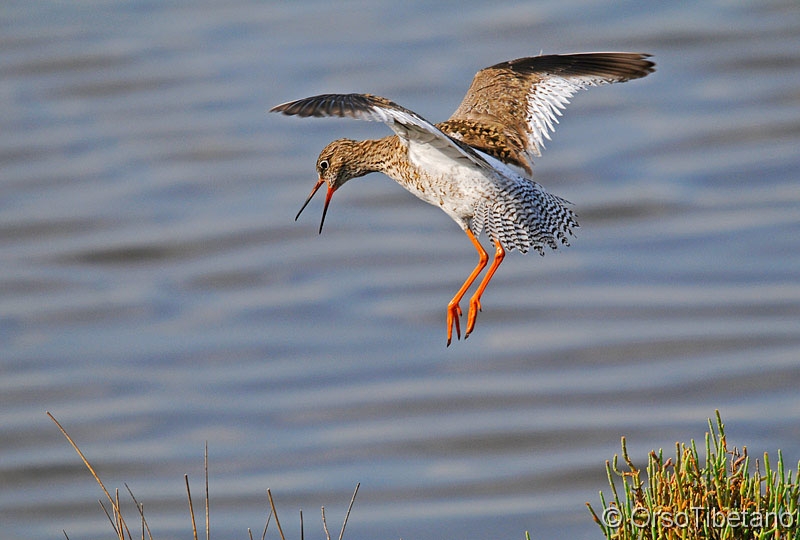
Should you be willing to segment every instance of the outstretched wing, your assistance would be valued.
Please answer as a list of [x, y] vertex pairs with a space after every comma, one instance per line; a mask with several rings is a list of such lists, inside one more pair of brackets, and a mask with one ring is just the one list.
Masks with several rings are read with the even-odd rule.
[[280, 112], [287, 115], [296, 115], [302, 117], [346, 117], [370, 121], [378, 121], [386, 123], [398, 136], [409, 149], [410, 157], [430, 155], [431, 149], [442, 154], [447, 158], [471, 167], [478, 167], [491, 170], [491, 166], [476, 152], [465, 143], [453, 139], [438, 128], [417, 114], [385, 98], [368, 94], [323, 94], [281, 104], [272, 108], [269, 112]]
[[[453, 126], [464, 142], [529, 171], [535, 156], [540, 156], [545, 140], [554, 129], [562, 110], [576, 92], [589, 87], [644, 77], [655, 70], [655, 64], [647, 59], [650, 55], [635, 53], [581, 53], [577, 54], [538, 56], [503, 62], [479, 71], [475, 76], [462, 102], [445, 125]], [[500, 141], [487, 139], [487, 133], [493, 133]]]

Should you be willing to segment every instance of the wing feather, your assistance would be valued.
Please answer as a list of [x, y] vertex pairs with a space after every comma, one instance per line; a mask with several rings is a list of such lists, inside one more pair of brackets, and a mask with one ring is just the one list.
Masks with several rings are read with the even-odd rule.
[[491, 171], [492, 167], [474, 150], [468, 145], [451, 137], [416, 113], [382, 97], [369, 94], [322, 94], [285, 103], [273, 107], [270, 111], [303, 117], [346, 117], [370, 121], [377, 121], [385, 123], [396, 133], [406, 146], [423, 145], [434, 148], [446, 156], [461, 163]]
[[[582, 53], [578, 54], [538, 56], [503, 62], [479, 71], [475, 76], [465, 97], [448, 122], [473, 122], [502, 133], [510, 155], [509, 160], [527, 164], [529, 169], [535, 157], [540, 156], [545, 139], [549, 139], [564, 109], [575, 93], [589, 87], [641, 78], [654, 71], [654, 63], [646, 59], [651, 55], [635, 53]], [[467, 141], [480, 148], [480, 141]]]

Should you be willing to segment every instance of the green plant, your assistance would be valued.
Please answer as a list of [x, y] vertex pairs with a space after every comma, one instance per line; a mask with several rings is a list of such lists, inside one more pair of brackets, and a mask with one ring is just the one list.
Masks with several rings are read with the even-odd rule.
[[[783, 539], [800, 540], [800, 486], [792, 472], [785, 469], [782, 453], [778, 451], [777, 470], [771, 468], [768, 454], [764, 453], [763, 474], [759, 462], [755, 460], [755, 472], [750, 474], [750, 460], [746, 448], [729, 450], [720, 413], [716, 410], [716, 425], [709, 419], [709, 429], [705, 438], [705, 462], [703, 466], [694, 440], [689, 445], [677, 442], [675, 458], [664, 459], [662, 450], [650, 453], [646, 473], [646, 483], [642, 478], [642, 471], [633, 464], [628, 454], [624, 436], [621, 443], [622, 457], [628, 470], [623, 471], [618, 468], [618, 456], [605, 463], [612, 497], [609, 501], [600, 491], [602, 510], [599, 516], [590, 503], [586, 503], [594, 519], [608, 540], [668, 540], [687, 539], [696, 540]], [[622, 480], [623, 499], [618, 492], [615, 477]]]

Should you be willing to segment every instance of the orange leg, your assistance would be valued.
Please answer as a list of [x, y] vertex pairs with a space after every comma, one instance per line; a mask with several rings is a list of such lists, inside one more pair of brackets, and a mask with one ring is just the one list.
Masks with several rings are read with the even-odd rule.
[[[462, 313], [459, 303], [469, 288], [476, 279], [480, 273], [485, 267], [488, 261], [488, 254], [471, 231], [467, 228], [466, 233], [472, 242], [479, 254], [479, 261], [475, 268], [453, 298], [448, 304], [447, 319], [447, 324], [448, 328], [447, 335], [447, 346], [451, 344], [453, 326], [455, 325], [458, 340], [460, 337], [460, 317]], [[474, 317], [470, 316], [472, 323], [468, 330], [467, 336], [474, 325]], [[472, 300], [470, 304], [472, 307]]]
[[492, 277], [505, 257], [505, 252], [499, 241], [494, 241], [496, 249], [493, 262], [482, 281], [479, 285], [476, 291], [470, 300], [470, 305], [467, 328], [465, 335], [465, 340], [470, 334], [474, 328], [477, 315], [477, 312], [481, 310], [480, 298]]

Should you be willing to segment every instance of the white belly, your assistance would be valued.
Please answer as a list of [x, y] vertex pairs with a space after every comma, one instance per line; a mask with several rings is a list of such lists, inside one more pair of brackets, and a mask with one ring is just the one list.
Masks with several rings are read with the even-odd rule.
[[422, 200], [439, 207], [460, 225], [463, 229], [467, 228], [478, 204], [490, 197], [496, 182], [483, 170], [466, 160], [456, 161], [436, 151], [416, 153], [412, 149], [409, 153], [409, 162], [417, 168], [401, 184], [410, 192]]

